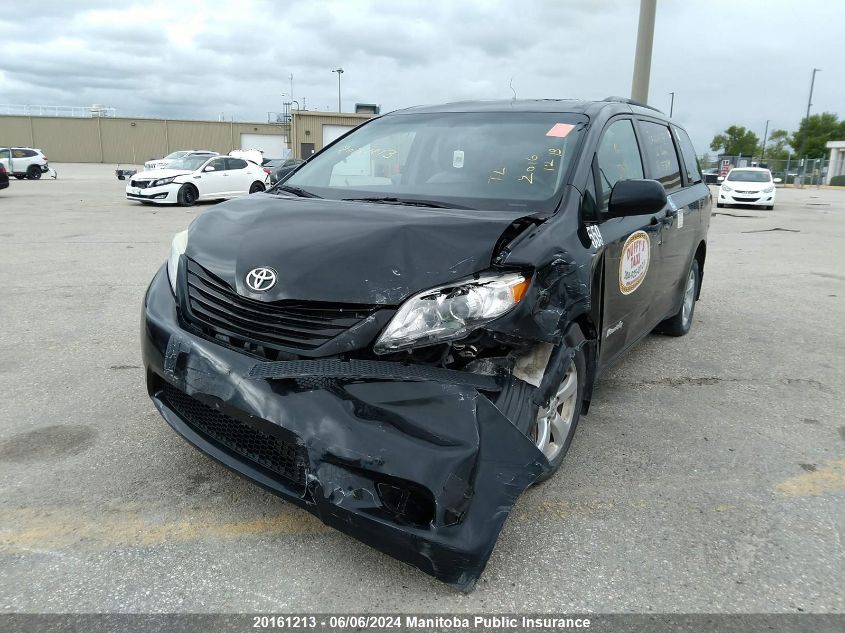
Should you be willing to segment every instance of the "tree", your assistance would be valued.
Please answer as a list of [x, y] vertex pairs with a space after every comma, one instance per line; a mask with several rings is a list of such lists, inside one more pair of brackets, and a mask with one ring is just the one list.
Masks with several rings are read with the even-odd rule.
[[782, 129], [775, 129], [770, 134], [765, 151], [765, 157], [774, 160], [784, 160], [788, 158], [790, 154], [789, 148], [789, 132]]
[[845, 140], [845, 121], [839, 121], [837, 114], [825, 112], [802, 119], [799, 129], [793, 133], [789, 141], [796, 153], [801, 152], [808, 158], [823, 158], [828, 152], [825, 146], [828, 141], [835, 140]]
[[724, 133], [715, 135], [710, 145], [711, 150], [727, 155], [741, 155], [750, 156], [754, 155], [759, 145], [759, 139], [753, 132], [741, 126], [733, 125], [726, 129]]
[[699, 165], [701, 169], [706, 169], [710, 168], [713, 164], [713, 159], [708, 153], [704, 153], [699, 159]]

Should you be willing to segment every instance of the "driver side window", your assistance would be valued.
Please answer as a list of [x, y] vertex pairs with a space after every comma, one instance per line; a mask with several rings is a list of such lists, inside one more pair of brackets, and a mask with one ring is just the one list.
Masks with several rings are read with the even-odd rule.
[[208, 163], [205, 169], [206, 169], [207, 171], [208, 167], [213, 167], [213, 171], [222, 171], [226, 169], [225, 158], [216, 158]]
[[632, 121], [627, 119], [614, 121], [605, 131], [597, 152], [597, 158], [599, 171], [598, 178], [601, 191], [598, 197], [599, 207], [602, 213], [607, 211], [612, 188], [619, 180], [636, 179], [643, 179], [643, 167], [638, 145]]

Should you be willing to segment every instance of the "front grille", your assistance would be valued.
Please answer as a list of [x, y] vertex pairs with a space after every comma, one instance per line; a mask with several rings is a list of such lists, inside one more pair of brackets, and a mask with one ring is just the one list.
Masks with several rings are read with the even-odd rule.
[[188, 258], [186, 280], [183, 287], [188, 305], [185, 315], [188, 321], [210, 329], [213, 333], [248, 341], [276, 349], [313, 350], [341, 334], [375, 312], [378, 307], [355, 304], [333, 304], [318, 302], [300, 302], [284, 301], [267, 303], [240, 296], [228, 284]]
[[142, 180], [134, 180], [134, 179], [130, 181], [130, 185], [141, 189], [147, 188], [149, 184], [152, 181]]
[[282, 477], [299, 490], [304, 490], [306, 481], [307, 455], [304, 447], [268, 434], [206, 405], [169, 384], [164, 382], [163, 396], [169, 406], [180, 415], [183, 420], [195, 430], [240, 455]]

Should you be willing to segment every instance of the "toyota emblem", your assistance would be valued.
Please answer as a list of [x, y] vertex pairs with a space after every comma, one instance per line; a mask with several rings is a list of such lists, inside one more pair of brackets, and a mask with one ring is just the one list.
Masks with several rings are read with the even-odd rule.
[[272, 288], [275, 284], [277, 279], [277, 274], [272, 268], [266, 267], [259, 267], [253, 269], [247, 273], [245, 281], [247, 286], [252, 290], [258, 292], [265, 292]]

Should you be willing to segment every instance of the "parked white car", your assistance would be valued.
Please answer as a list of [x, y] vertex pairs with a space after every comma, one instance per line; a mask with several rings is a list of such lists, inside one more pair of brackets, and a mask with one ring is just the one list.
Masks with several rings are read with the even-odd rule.
[[207, 150], [181, 150], [169, 154], [163, 158], [149, 160], [144, 163], [145, 170], [158, 169], [162, 169], [169, 168], [174, 161], [189, 156], [201, 156], [206, 158], [219, 155], [218, 152]]
[[2, 147], [0, 150], [0, 163], [2, 163], [8, 173], [19, 179], [27, 178], [30, 179], [40, 179], [43, 174], [49, 171], [48, 159], [43, 153], [41, 149], [22, 147]]
[[717, 207], [735, 204], [742, 205], [761, 206], [769, 210], [774, 208], [776, 193], [775, 184], [781, 182], [780, 178], [773, 179], [770, 170], [763, 168], [743, 168], [733, 168], [725, 178], [719, 178], [720, 184], [717, 201]]
[[215, 156], [210, 158], [201, 156], [186, 156], [171, 163], [168, 169], [147, 170], [132, 176], [126, 188], [126, 199], [155, 204], [177, 204], [183, 206], [190, 206], [201, 200], [225, 199], [266, 190], [268, 176], [260, 166], [242, 159], [225, 156]]

